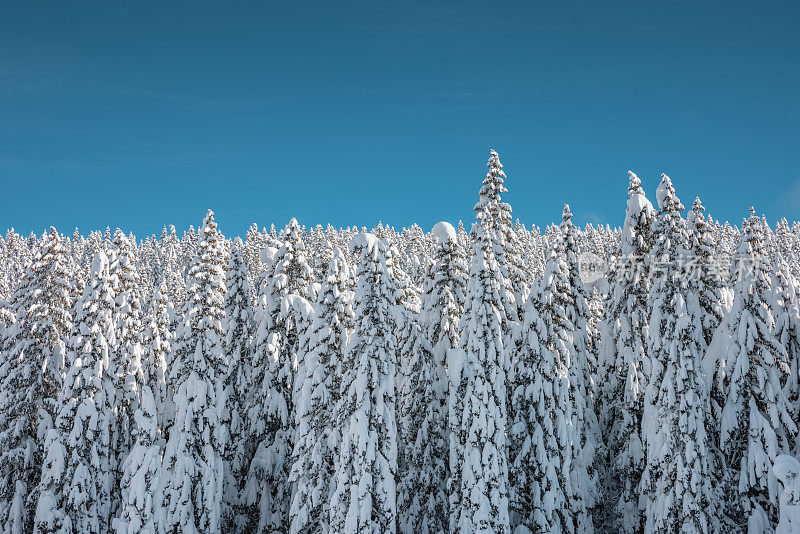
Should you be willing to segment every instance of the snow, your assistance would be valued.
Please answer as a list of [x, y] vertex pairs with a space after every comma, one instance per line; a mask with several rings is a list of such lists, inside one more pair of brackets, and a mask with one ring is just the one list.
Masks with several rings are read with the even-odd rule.
[[455, 228], [449, 223], [445, 221], [440, 221], [433, 226], [431, 233], [437, 240], [439, 243], [452, 242], [457, 241], [457, 234]]
[[782, 487], [780, 492], [779, 501], [780, 516], [778, 525], [775, 530], [775, 534], [795, 534], [800, 532], [800, 462], [790, 455], [782, 454], [775, 459], [773, 466], [773, 473], [780, 482]]
[[370, 250], [382, 246], [380, 241], [376, 236], [371, 233], [362, 232], [356, 235], [350, 240], [348, 249], [351, 254], [354, 254], [356, 250], [363, 248]]
[[276, 257], [278, 253], [278, 249], [274, 247], [269, 246], [265, 247], [259, 251], [259, 257], [263, 263], [269, 266], [273, 265]]
[[655, 211], [650, 201], [646, 197], [641, 188], [641, 183], [637, 175], [631, 171], [628, 171], [629, 177], [629, 198], [627, 204], [625, 220], [622, 230], [622, 254], [630, 254], [634, 252], [635, 248], [631, 241], [636, 238], [635, 224], [644, 217], [654, 217]]
[[99, 252], [93, 257], [91, 266], [90, 273], [95, 276], [99, 275], [103, 271], [108, 269], [108, 258], [106, 254], [101, 252]]
[[667, 196], [667, 192], [668, 188], [672, 185], [670, 179], [666, 174], [662, 173], [661, 176], [661, 180], [657, 188], [656, 193], [657, 204], [659, 208], [659, 210], [663, 210], [665, 205], [665, 200]]

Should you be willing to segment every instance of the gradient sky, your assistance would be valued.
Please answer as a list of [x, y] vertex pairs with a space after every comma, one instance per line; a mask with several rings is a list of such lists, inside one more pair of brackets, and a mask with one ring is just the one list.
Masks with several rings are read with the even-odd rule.
[[662, 171], [669, 174], [685, 206], [698, 194], [713, 217], [739, 223], [751, 203], [772, 222], [781, 215], [800, 220], [800, 2], [685, 1], [577, 2], [192, 2], [7, 2], [0, 10], [0, 227], [27, 233], [55, 225], [64, 233], [117, 226], [143, 237], [170, 223], [181, 229], [200, 223], [207, 207], [213, 208], [226, 235], [243, 235], [250, 223], [283, 225], [294, 215], [302, 224], [373, 225], [380, 220], [399, 228], [415, 222], [427, 230], [438, 220], [470, 221], [490, 147], [499, 152], [508, 176], [506, 198], [522, 222], [542, 225], [559, 220], [563, 202], [570, 202], [577, 222], [621, 223], [624, 216], [628, 168], [638, 173], [651, 200]]

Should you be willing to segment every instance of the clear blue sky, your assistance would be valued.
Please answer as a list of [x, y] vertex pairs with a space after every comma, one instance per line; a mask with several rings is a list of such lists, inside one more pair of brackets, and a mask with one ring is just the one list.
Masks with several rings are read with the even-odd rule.
[[560, 219], [562, 202], [570, 202], [577, 221], [623, 222], [628, 168], [638, 173], [652, 199], [660, 171], [668, 172], [687, 207], [698, 193], [712, 216], [738, 223], [752, 203], [773, 222], [778, 216], [800, 217], [800, 2], [687, 1], [462, 3], [456, 2], [192, 2], [6, 2], [0, 20], [0, 227], [39, 232], [52, 223], [65, 233], [117, 226], [143, 237], [170, 223], [181, 229], [200, 222], [208, 206], [214, 209], [224, 233], [243, 235], [250, 223], [283, 225], [294, 215], [304, 224], [373, 225], [379, 220], [400, 227], [416, 222], [426, 229], [439, 220], [470, 220], [490, 147], [498, 150], [508, 175], [508, 198], [516, 218], [539, 225]]

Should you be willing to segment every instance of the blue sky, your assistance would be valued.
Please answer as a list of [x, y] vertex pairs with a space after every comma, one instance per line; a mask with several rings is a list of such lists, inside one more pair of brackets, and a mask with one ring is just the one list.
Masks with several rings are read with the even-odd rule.
[[26, 233], [55, 225], [64, 233], [119, 226], [142, 237], [170, 223], [181, 229], [200, 222], [208, 206], [214, 209], [224, 233], [243, 235], [250, 223], [283, 225], [294, 215], [304, 224], [369, 225], [382, 221], [400, 227], [416, 222], [426, 229], [439, 220], [470, 220], [490, 147], [498, 150], [508, 175], [508, 201], [521, 221], [543, 225], [560, 218], [562, 203], [570, 202], [577, 221], [621, 224], [624, 214], [628, 168], [638, 173], [652, 199], [661, 171], [669, 173], [685, 206], [698, 194], [713, 217], [739, 222], [751, 203], [770, 218], [800, 218], [800, 46], [797, 36], [800, 2], [684, 1], [640, 2], [192, 2], [15, 2], [4, 4], [0, 18], [0, 225]]

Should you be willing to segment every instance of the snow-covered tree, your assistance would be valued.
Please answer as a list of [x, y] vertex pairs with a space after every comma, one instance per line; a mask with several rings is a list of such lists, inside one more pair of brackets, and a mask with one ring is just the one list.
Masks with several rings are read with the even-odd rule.
[[247, 469], [247, 475], [240, 503], [246, 524], [244, 528], [256, 529], [261, 519], [261, 503], [263, 495], [272, 496], [273, 455], [269, 451], [276, 431], [286, 424], [288, 416], [286, 398], [277, 392], [273, 365], [278, 359], [280, 336], [276, 329], [276, 319], [280, 310], [282, 285], [278, 285], [283, 279], [272, 279], [276, 249], [269, 247], [261, 251], [261, 259], [265, 265], [257, 283], [258, 287], [254, 313], [254, 332], [249, 365], [245, 416], [243, 422], [248, 439], [243, 446], [243, 464]]
[[130, 451], [132, 443], [133, 414], [137, 408], [140, 394], [139, 386], [143, 383], [142, 368], [142, 315], [139, 277], [136, 266], [136, 255], [135, 242], [131, 242], [119, 228], [115, 231], [109, 257], [111, 277], [115, 290], [115, 311], [114, 315], [115, 333], [112, 346], [109, 374], [114, 386], [114, 398], [111, 405], [114, 412], [111, 430], [111, 448], [110, 455], [115, 478], [114, 489], [111, 498], [112, 513], [116, 513], [121, 497], [119, 485], [122, 475], [122, 463]]
[[448, 350], [459, 347], [459, 322], [464, 306], [467, 272], [465, 255], [454, 228], [444, 221], [435, 225], [432, 232], [437, 241], [432, 265], [425, 282], [425, 291], [422, 299], [421, 332], [431, 350], [417, 350], [409, 368], [405, 369], [401, 401], [403, 417], [407, 422], [402, 430], [404, 444], [402, 473], [398, 489], [398, 506], [401, 532], [439, 532], [447, 529], [449, 522], [449, 500], [447, 494], [448, 464], [447, 403], [449, 387], [445, 370]]
[[[569, 206], [565, 203], [560, 226], [560, 239], [556, 244], [558, 255], [563, 257], [567, 280], [565, 310], [572, 342], [572, 354], [568, 362], [570, 404], [573, 409], [572, 420], [574, 439], [573, 443], [571, 483], [578, 498], [569, 501], [576, 505], [572, 510], [581, 531], [589, 520], [583, 516], [586, 509], [594, 507], [597, 494], [596, 479], [596, 455], [603, 445], [599, 423], [595, 410], [594, 383], [597, 379], [597, 355], [592, 352], [593, 344], [590, 338], [593, 319], [589, 303], [589, 295], [581, 277], [580, 269], [581, 251], [580, 232], [573, 222]], [[549, 281], [546, 275], [542, 283]]]
[[[501, 193], [507, 192], [504, 183], [506, 176], [497, 151], [491, 150], [487, 165], [489, 169], [479, 192], [479, 200], [473, 208], [476, 213], [476, 219], [484, 228], [487, 236], [491, 237], [493, 252], [502, 283], [501, 291], [502, 303], [505, 313], [505, 317], [516, 318], [516, 303], [515, 294], [520, 294], [524, 292], [522, 287], [514, 287], [514, 281], [521, 285], [525, 278], [517, 261], [511, 262], [516, 257], [509, 257], [506, 249], [513, 249], [513, 240], [517, 238], [513, 233], [511, 211], [510, 204], [501, 201]], [[512, 273], [514, 278], [512, 282]]]
[[[792, 419], [796, 421], [800, 420], [800, 375], [797, 371], [800, 367], [800, 288], [790, 266], [779, 252], [774, 261], [774, 278], [772, 282], [774, 289], [769, 303], [775, 320], [774, 334], [786, 352], [787, 362], [779, 362], [784, 372], [783, 390], [789, 404]], [[793, 451], [795, 455], [800, 448], [800, 440], [794, 439]]]
[[160, 492], [161, 486], [162, 461], [156, 404], [155, 398], [149, 385], [143, 384], [140, 389], [141, 393], [135, 414], [133, 431], [134, 445], [122, 465], [120, 518], [114, 523], [117, 534], [148, 534], [158, 532], [164, 525]]
[[449, 520], [446, 490], [447, 472], [446, 455], [448, 451], [446, 395], [447, 387], [444, 368], [426, 339], [421, 337], [418, 325], [412, 322], [407, 314], [402, 314], [406, 322], [405, 332], [411, 332], [414, 340], [406, 345], [409, 355], [400, 375], [400, 382], [398, 394], [398, 428], [399, 442], [397, 502], [400, 531], [407, 533], [418, 532], [431, 533], [444, 531]]
[[225, 480], [223, 490], [223, 515], [225, 528], [242, 529], [247, 523], [240, 501], [240, 496], [246, 477], [249, 465], [245, 463], [247, 442], [250, 438], [245, 421], [248, 389], [250, 382], [250, 371], [249, 358], [254, 320], [251, 306], [252, 290], [248, 275], [244, 246], [240, 239], [236, 238], [233, 244], [226, 271], [226, 284], [225, 313], [227, 321], [223, 346], [229, 368], [227, 372], [226, 389], [225, 421], [228, 426], [229, 443], [224, 456]]
[[298, 352], [301, 337], [310, 317], [310, 305], [307, 299], [313, 295], [312, 280], [313, 272], [307, 261], [302, 229], [294, 218], [282, 233], [283, 241], [280, 248], [269, 252], [268, 267], [274, 266], [261, 280], [261, 296], [256, 311], [257, 327], [254, 344], [258, 391], [253, 397], [260, 401], [248, 409], [248, 417], [255, 429], [257, 447], [250, 465], [245, 491], [245, 500], [254, 516], [253, 508], [257, 509], [258, 532], [279, 530], [287, 525], [292, 491], [289, 479], [293, 451], [296, 396], [302, 387], [302, 380], [305, 376], [304, 355]]
[[306, 376], [297, 407], [296, 434], [290, 480], [296, 486], [290, 509], [290, 530], [292, 534], [329, 532], [331, 494], [335, 484], [334, 476], [340, 439], [334, 409], [339, 400], [345, 347], [353, 325], [352, 293], [349, 268], [343, 253], [337, 248], [330, 263], [326, 280], [322, 284], [311, 324], [301, 339], [301, 349], [304, 353]]
[[0, 377], [0, 421], [4, 421], [0, 433], [0, 523], [7, 534], [14, 534], [31, 531], [38, 498], [38, 484], [42, 470], [45, 441], [48, 430], [52, 428], [58, 411], [58, 397], [60, 393], [66, 346], [64, 341], [72, 328], [71, 301], [65, 248], [61, 237], [52, 226], [36, 249], [34, 259], [24, 274], [15, 298], [16, 322], [5, 332], [4, 341], [3, 373]]
[[114, 474], [108, 461], [110, 408], [102, 386], [102, 376], [109, 372], [110, 350], [109, 338], [113, 338], [114, 297], [107, 256], [100, 252], [93, 259], [89, 284], [76, 307], [75, 330], [68, 353], [68, 368], [58, 401], [59, 410], [54, 427], [47, 432], [34, 529], [36, 533], [95, 533], [108, 532], [110, 517], [110, 500]]
[[449, 351], [448, 370], [451, 385], [449, 415], [450, 443], [450, 478], [448, 484], [450, 503], [450, 531], [463, 533], [482, 532], [506, 533], [510, 531], [508, 500], [508, 469], [506, 453], [506, 349], [503, 344], [502, 326], [505, 316], [502, 295], [502, 280], [494, 253], [493, 240], [482, 223], [473, 226], [474, 255], [470, 267], [465, 309], [460, 325], [460, 335], [463, 349]]
[[780, 483], [782, 487], [779, 492], [780, 511], [778, 524], [775, 530], [775, 534], [792, 534], [800, 531], [800, 464], [795, 457], [787, 455], [778, 455], [773, 464], [773, 473]]
[[218, 532], [221, 528], [221, 508], [223, 473], [222, 459], [227, 441], [227, 431], [222, 422], [222, 415], [225, 404], [224, 380], [227, 367], [224, 357], [223, 344], [225, 316], [224, 301], [226, 291], [225, 278], [225, 253], [221, 235], [210, 209], [201, 226], [197, 258], [190, 273], [189, 306], [182, 328], [182, 336], [192, 340], [193, 350], [181, 364], [174, 397], [176, 412], [164, 456], [166, 484], [164, 493], [165, 525], [167, 532]]
[[740, 509], [747, 521], [748, 533], [763, 532], [767, 525], [776, 523], [778, 515], [778, 494], [777, 481], [770, 467], [779, 454], [789, 452], [791, 443], [797, 433], [797, 423], [791, 418], [790, 407], [781, 385], [783, 375], [779, 362], [787, 360], [785, 350], [774, 334], [774, 318], [767, 300], [772, 289], [768, 263], [762, 250], [764, 235], [760, 220], [751, 208], [751, 217], [743, 223], [743, 231], [739, 251], [733, 308], [721, 325], [724, 342], [721, 350], [714, 358], [718, 367], [718, 387], [722, 387], [725, 395], [725, 403], [720, 424], [720, 446], [738, 489]]
[[705, 344], [702, 320], [703, 311], [697, 294], [690, 294], [684, 267], [687, 256], [687, 237], [686, 224], [681, 215], [683, 208], [668, 177], [662, 173], [658, 199], [660, 209], [653, 227], [654, 243], [649, 255], [651, 266], [650, 318], [648, 348], [651, 365], [646, 388], [642, 430], [646, 456], [641, 492], [646, 497], [645, 532], [683, 532], [706, 533], [711, 531], [717, 506], [713, 493], [706, 419], [710, 414], [710, 404], [701, 364]]
[[466, 255], [452, 226], [445, 222], [439, 222], [433, 228], [432, 233], [436, 236], [437, 242], [432, 265], [429, 270], [423, 297], [423, 314], [420, 320], [423, 326], [423, 333], [430, 342], [443, 368], [446, 364], [447, 350], [459, 347], [459, 321], [464, 308], [468, 271]]
[[[589, 310], [578, 290], [572, 286], [571, 270], [567, 260], [575, 262], [569, 209], [565, 208], [562, 230], [556, 237], [539, 289], [532, 293], [524, 308], [524, 320], [518, 342], [518, 354], [512, 367], [510, 407], [512, 416], [509, 439], [509, 456], [513, 523], [535, 531], [570, 532], [592, 532], [593, 526], [589, 511], [594, 494], [594, 488], [586, 470], [591, 461], [598, 436], [588, 433], [586, 409], [583, 370], [574, 371], [576, 356], [575, 337], [584, 334], [586, 326], [578, 333], [575, 324], [576, 318], [588, 322]], [[576, 304], [585, 308], [582, 314], [576, 313]], [[590, 451], [584, 460], [584, 448]]]
[[639, 483], [644, 465], [644, 454], [640, 429], [643, 406], [643, 399], [646, 376], [649, 372], [649, 362], [646, 350], [648, 337], [648, 307], [649, 277], [645, 258], [652, 244], [651, 227], [656, 212], [645, 196], [638, 177], [629, 170], [628, 203], [606, 317], [601, 327], [600, 367], [601, 395], [602, 421], [607, 439], [607, 452], [603, 492], [608, 500], [605, 522], [616, 526], [620, 531], [628, 533], [640, 531], [642, 522], [639, 506]]
[[722, 303], [722, 281], [719, 273], [716, 254], [712, 228], [708, 220], [704, 216], [704, 208], [699, 197], [696, 197], [691, 210], [687, 213], [688, 247], [690, 254], [688, 261], [689, 274], [693, 289], [697, 294], [702, 310], [701, 318], [703, 329], [703, 339], [706, 346], [710, 345], [714, 333], [721, 322], [724, 310]]
[[166, 282], [162, 282], [161, 286], [154, 294], [146, 319], [143, 338], [143, 349], [144, 353], [142, 366], [144, 383], [149, 385], [155, 399], [158, 428], [163, 431], [167, 428], [167, 400], [172, 396], [167, 394], [167, 379], [168, 373], [167, 360], [171, 358], [173, 334], [170, 330], [170, 320], [166, 296], [167, 292]]
[[355, 324], [353, 333], [346, 346], [340, 395], [336, 408], [337, 424], [340, 440], [335, 479], [337, 483], [330, 500], [330, 531], [336, 533], [395, 533], [397, 522], [396, 493], [396, 476], [398, 465], [395, 380], [397, 361], [398, 342], [395, 333], [397, 311], [395, 301], [395, 286], [388, 273], [385, 247], [374, 235], [362, 233], [353, 238], [350, 244], [351, 254], [358, 258], [357, 284], [354, 299]]
[[[512, 415], [509, 437], [510, 504], [513, 526], [522, 526], [532, 531], [553, 532], [572, 531], [574, 527], [568, 503], [571, 436], [565, 432], [571, 428], [572, 414], [569, 410], [569, 362], [571, 355], [570, 325], [565, 312], [567, 282], [559, 265], [563, 266], [564, 258], [554, 255], [546, 268], [542, 290], [532, 293], [523, 310], [523, 322], [519, 339], [520, 345], [512, 373], [510, 404]], [[562, 470], [562, 459], [567, 461]]]

